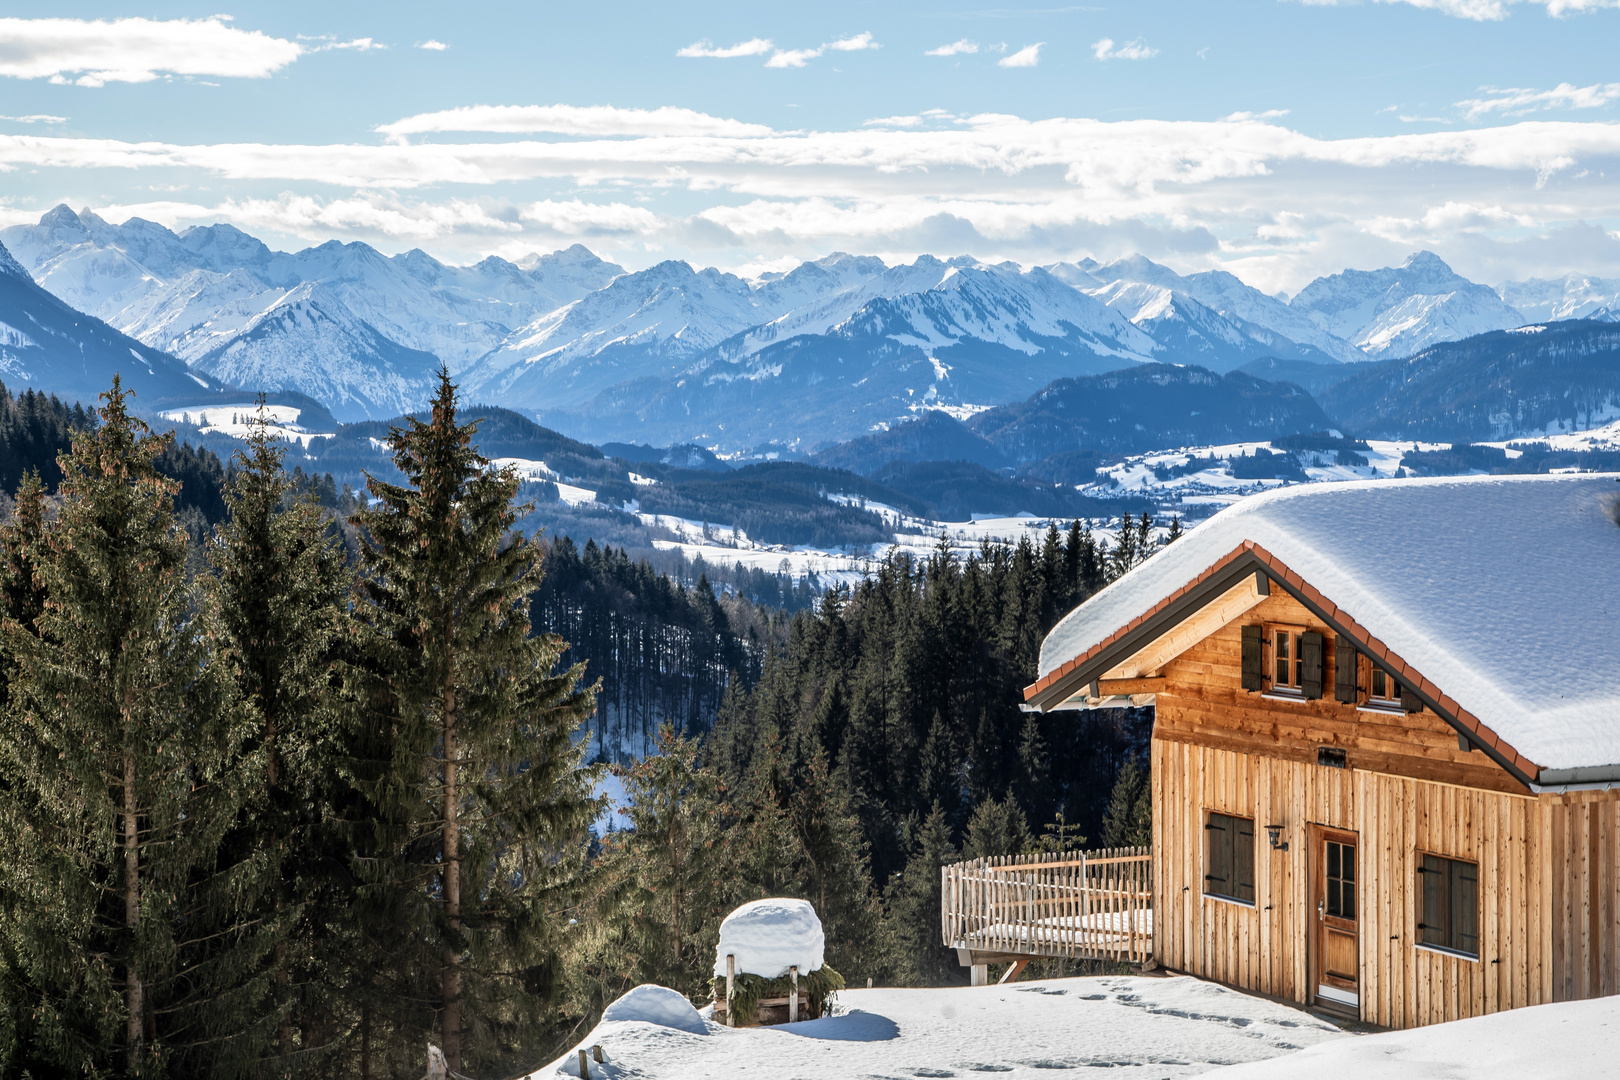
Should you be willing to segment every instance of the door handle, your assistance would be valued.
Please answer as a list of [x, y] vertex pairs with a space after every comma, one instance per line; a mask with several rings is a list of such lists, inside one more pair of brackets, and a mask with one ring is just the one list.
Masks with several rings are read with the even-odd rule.
[[1325, 899], [1319, 899], [1318, 908], [1318, 913], [1319, 921], [1322, 921], [1325, 917]]

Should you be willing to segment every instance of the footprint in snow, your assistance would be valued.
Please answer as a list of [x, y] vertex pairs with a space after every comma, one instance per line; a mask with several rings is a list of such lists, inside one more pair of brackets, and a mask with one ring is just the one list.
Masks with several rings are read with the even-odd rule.
[[1033, 993], [1049, 996], [1060, 996], [1067, 995], [1068, 990], [1059, 988], [1050, 988], [1037, 985], [1032, 986], [1022, 987], [1015, 988], [1020, 992]]
[[949, 1070], [923, 1067], [914, 1070], [914, 1075], [918, 1077], [931, 1078], [941, 1078], [956, 1077], [955, 1073]]

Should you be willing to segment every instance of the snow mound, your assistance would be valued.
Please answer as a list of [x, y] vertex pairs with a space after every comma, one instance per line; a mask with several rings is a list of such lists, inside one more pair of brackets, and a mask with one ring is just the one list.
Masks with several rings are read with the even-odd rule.
[[769, 898], [748, 903], [734, 910], [721, 924], [714, 974], [720, 977], [726, 975], [726, 956], [735, 956], [737, 974], [749, 973], [770, 979], [782, 978], [795, 965], [802, 974], [817, 970], [824, 964], [824, 934], [822, 925], [811, 904], [803, 900], [784, 898]]
[[627, 1021], [640, 1021], [701, 1035], [708, 1034], [707, 1025], [696, 1009], [685, 996], [672, 989], [654, 984], [641, 984], [607, 1006], [602, 1016], [602, 1022]]

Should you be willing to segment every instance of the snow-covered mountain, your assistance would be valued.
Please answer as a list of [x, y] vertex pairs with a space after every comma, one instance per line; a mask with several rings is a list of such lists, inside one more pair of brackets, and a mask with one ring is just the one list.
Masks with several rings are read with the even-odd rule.
[[[1494, 290], [1459, 276], [1433, 253], [1416, 253], [1401, 266], [1319, 277], [1290, 301], [1264, 293], [1223, 270], [1183, 275], [1136, 254], [1103, 264], [1089, 258], [1035, 269], [926, 255], [901, 266], [843, 252], [752, 279], [673, 261], [628, 274], [579, 245], [549, 254], [451, 267], [416, 249], [390, 258], [363, 243], [330, 242], [295, 253], [278, 252], [229, 224], [174, 231], [137, 218], [113, 226], [92, 212], [57, 206], [34, 224], [0, 231], [33, 279], [67, 303], [244, 390], [297, 389], [314, 395], [345, 418], [390, 414], [418, 404], [429, 374], [442, 361], [470, 394], [550, 417], [589, 416], [596, 437], [685, 441], [717, 429], [726, 406], [777, 414], [769, 424], [729, 421], [778, 440], [809, 393], [843, 429], [898, 420], [926, 402], [967, 411], [1022, 398], [1051, 378], [1092, 373], [1148, 360], [1230, 370], [1260, 361], [1350, 362], [1410, 355], [1436, 344], [1525, 323], [1620, 311], [1620, 283], [1581, 275], [1507, 283]], [[642, 432], [634, 426], [679, 404], [680, 430]], [[806, 423], [787, 442], [831, 438]]]
[[1289, 307], [1307, 315], [1318, 327], [1355, 345], [1369, 358], [1382, 359], [1409, 356], [1435, 344], [1522, 325], [1528, 320], [1491, 289], [1459, 276], [1435, 254], [1425, 251], [1410, 256], [1401, 266], [1370, 271], [1348, 270], [1312, 281], [1290, 301]]
[[[457, 372], [500, 345], [515, 328], [603, 287], [623, 271], [580, 246], [515, 263], [492, 257], [470, 267], [448, 266], [416, 249], [390, 259], [365, 244], [332, 242], [291, 254], [277, 252], [228, 224], [194, 228], [178, 233], [137, 217], [115, 227], [91, 212], [57, 206], [34, 224], [0, 230], [0, 235], [37, 282], [62, 299], [150, 345], [194, 362], [232, 343], [306, 284], [322, 285], [327, 319], [303, 324], [323, 335], [317, 351], [326, 363], [333, 357], [330, 319], [367, 324], [353, 338], [358, 344], [379, 336], [400, 350], [431, 353]], [[262, 388], [320, 382], [336, 387], [330, 374], [300, 364], [298, 350], [282, 347], [257, 359], [246, 341], [235, 352], [245, 369], [266, 373]], [[344, 385], [333, 406], [379, 392], [376, 386]], [[378, 352], [371, 344], [357, 346], [352, 370], [361, 371]], [[296, 340], [297, 326], [289, 325], [280, 341]]]
[[1569, 274], [1559, 278], [1503, 282], [1497, 289], [1498, 294], [1530, 321], [1549, 321], [1601, 317], [1597, 311], [1620, 307], [1620, 279], [1605, 279], [1583, 274]]
[[1167, 358], [1182, 363], [1171, 350], [1184, 338], [1223, 370], [1262, 356], [1319, 361], [1358, 361], [1367, 358], [1356, 347], [1317, 326], [1309, 317], [1222, 270], [1184, 276], [1135, 254], [1103, 265], [1089, 258], [1078, 263], [1060, 263], [1048, 269], [1076, 287], [1134, 311], [1133, 322], [1143, 315], [1164, 329]]
[[40, 286], [4, 247], [0, 247], [0, 378], [11, 392], [34, 389], [93, 406], [117, 373], [126, 388], [136, 393], [136, 406], [144, 410], [162, 403], [209, 403], [225, 389], [218, 380], [189, 369], [175, 357], [160, 352], [75, 309]]
[[270, 391], [291, 390], [301, 392], [325, 404], [339, 421], [390, 418], [415, 409], [430, 395], [441, 361], [431, 353], [404, 347], [355, 315], [327, 286], [307, 281], [281, 294], [271, 305], [243, 321], [226, 339], [192, 359], [193, 367], [232, 385]]
[[[581, 407], [543, 412], [543, 419], [592, 439], [641, 438], [750, 448], [769, 443], [806, 450], [866, 433], [925, 409], [940, 408], [965, 414], [1005, 401], [1020, 400], [1057, 378], [1098, 373], [1152, 360], [1158, 344], [1119, 313], [1042, 270], [955, 260], [948, 264], [925, 256], [905, 270], [912, 283], [933, 282], [932, 287], [870, 299], [825, 332], [800, 332], [770, 342], [757, 327], [704, 352], [675, 376], [647, 376], [615, 385]], [[854, 301], [835, 295], [786, 314], [778, 321], [813, 328], [830, 312]], [[869, 281], [853, 290], [857, 298], [868, 295]]]

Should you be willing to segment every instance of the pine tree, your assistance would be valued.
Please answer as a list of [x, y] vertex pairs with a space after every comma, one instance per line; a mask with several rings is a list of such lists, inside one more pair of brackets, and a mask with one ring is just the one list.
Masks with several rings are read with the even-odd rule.
[[[389, 439], [404, 486], [367, 479], [374, 504], [353, 519], [364, 534], [362, 587], [356, 614], [368, 631], [361, 693], [371, 733], [355, 776], [370, 803], [372, 859], [366, 870], [366, 901], [407, 931], [388, 946], [376, 988], [430, 1003], [448, 1063], [457, 1071], [504, 1067], [525, 1042], [531, 1047], [544, 1020], [544, 1003], [522, 991], [540, 979], [554, 950], [556, 931], [546, 906], [577, 872], [585, 831], [598, 809], [575, 735], [592, 708], [592, 691], [579, 688], [584, 665], [552, 672], [566, 645], [553, 635], [530, 636], [527, 596], [538, 584], [541, 548], [512, 530], [526, 508], [513, 506], [520, 479], [510, 470], [495, 470], [471, 445], [477, 423], [458, 424], [456, 391], [443, 371], [427, 423], [410, 417]], [[420, 1046], [421, 1016], [403, 1021], [402, 1043]]]
[[263, 765], [228, 843], [260, 861], [271, 884], [260, 919], [278, 935], [274, 960], [278, 1074], [321, 1068], [342, 999], [334, 990], [342, 975], [345, 950], [331, 936], [346, 910], [345, 853], [330, 823], [343, 786], [336, 766], [342, 755], [341, 715], [333, 677], [350, 575], [314, 497], [293, 498], [292, 481], [284, 472], [282, 443], [271, 435], [261, 412], [251, 423], [247, 443], [225, 494], [230, 519], [218, 531], [207, 582], [227, 659], [244, 699], [254, 708], [250, 741]]
[[[23, 632], [37, 633], [36, 621], [44, 612], [46, 593], [39, 571], [39, 560], [43, 557], [46, 532], [46, 505], [44, 488], [37, 470], [28, 470], [19, 484], [14, 502], [13, 520], [0, 530], [0, 620], [14, 621]], [[11, 701], [11, 683], [15, 675], [14, 663], [8, 655], [0, 658], [0, 709]]]
[[1119, 772], [1103, 822], [1102, 845], [1106, 848], [1129, 846], [1146, 846], [1152, 843], [1151, 796], [1148, 772], [1139, 765], [1135, 754], [1127, 757]]
[[969, 859], [1020, 854], [1031, 847], [1031, 837], [1026, 820], [1010, 791], [1004, 800], [987, 799], [978, 805], [969, 821], [963, 857]]
[[896, 874], [887, 891], [889, 933], [892, 951], [891, 968], [904, 985], [917, 986], [939, 985], [961, 980], [954, 952], [941, 946], [938, 917], [941, 907], [941, 865], [956, 860], [958, 854], [950, 842], [950, 831], [941, 808], [936, 805], [914, 830], [909, 857], [902, 872]]
[[618, 835], [624, 857], [618, 870], [624, 890], [619, 899], [622, 912], [635, 925], [634, 939], [642, 959], [636, 980], [679, 988], [691, 995], [701, 994], [708, 981], [709, 959], [698, 950], [699, 935], [713, 908], [714, 895], [724, 875], [723, 851], [716, 829], [720, 789], [718, 777], [698, 763], [699, 744], [678, 734], [668, 723], [660, 729], [658, 752], [618, 771], [623, 780], [631, 831]]
[[48, 597], [33, 629], [8, 620], [3, 639], [18, 663], [2, 767], [26, 778], [0, 808], [0, 831], [20, 841], [10, 856], [30, 859], [19, 895], [6, 898], [4, 937], [37, 1004], [24, 1052], [62, 1072], [159, 1078], [188, 1047], [207, 1042], [216, 1059], [248, 1054], [263, 1029], [251, 1023], [254, 987], [241, 985], [262, 951], [262, 939], [239, 918], [239, 905], [251, 901], [252, 868], [218, 863], [220, 840], [240, 796], [242, 718], [185, 588], [186, 540], [173, 521], [176, 484], [158, 475], [153, 464], [169, 443], [127, 412], [127, 395], [115, 378], [95, 433], [79, 432], [62, 460], [61, 515], [39, 545], [38, 575]]

